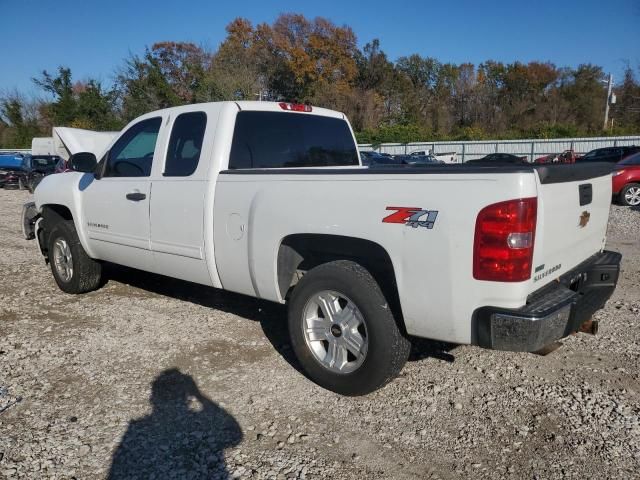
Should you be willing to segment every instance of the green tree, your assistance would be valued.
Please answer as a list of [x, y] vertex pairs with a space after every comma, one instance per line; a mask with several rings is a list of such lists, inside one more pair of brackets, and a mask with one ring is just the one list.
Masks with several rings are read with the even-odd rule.
[[25, 101], [23, 97], [16, 93], [7, 96], [0, 101], [0, 124], [3, 126], [0, 129], [0, 145], [4, 148], [30, 148], [32, 138], [43, 134], [38, 122], [36, 113], [36, 104]]

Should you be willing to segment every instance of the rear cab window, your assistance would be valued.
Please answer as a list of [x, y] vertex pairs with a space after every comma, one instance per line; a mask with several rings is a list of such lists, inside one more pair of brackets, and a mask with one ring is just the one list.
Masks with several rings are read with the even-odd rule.
[[286, 112], [242, 111], [237, 114], [229, 162], [229, 169], [274, 168], [316, 167], [329, 166], [359, 166], [358, 152], [347, 122], [343, 119], [314, 115]]
[[172, 129], [168, 147], [163, 176], [191, 176], [196, 170], [199, 162], [207, 121], [207, 115], [203, 112], [187, 112], [177, 116]]

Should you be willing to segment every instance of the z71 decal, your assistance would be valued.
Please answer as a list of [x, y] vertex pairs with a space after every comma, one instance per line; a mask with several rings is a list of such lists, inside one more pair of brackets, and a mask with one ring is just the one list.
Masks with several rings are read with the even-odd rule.
[[393, 210], [396, 212], [381, 219], [383, 223], [397, 223], [416, 228], [421, 227], [429, 229], [433, 228], [439, 211], [429, 210], [425, 210], [421, 208], [413, 207], [387, 207], [386, 210]]

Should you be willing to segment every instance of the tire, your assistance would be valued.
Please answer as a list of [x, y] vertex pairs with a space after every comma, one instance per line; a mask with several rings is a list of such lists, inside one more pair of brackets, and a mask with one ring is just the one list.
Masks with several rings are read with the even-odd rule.
[[624, 186], [620, 193], [618, 197], [620, 204], [627, 206], [636, 206], [640, 205], [640, 183], [631, 183]]
[[[410, 350], [411, 343], [402, 333], [378, 284], [367, 270], [355, 262], [341, 260], [327, 263], [314, 268], [305, 274], [294, 288], [289, 304], [288, 319], [290, 336], [293, 349], [304, 371], [310, 379], [322, 387], [340, 394], [352, 396], [367, 394], [383, 386], [398, 375], [407, 360]], [[331, 359], [337, 359], [332, 366]]]
[[49, 259], [53, 276], [60, 289], [66, 293], [75, 294], [85, 293], [99, 288], [102, 284], [102, 264], [88, 256], [81, 244], [72, 220], [59, 219], [52, 224], [47, 243]]
[[34, 229], [35, 220], [38, 215], [38, 211], [36, 207], [34, 202], [30, 202], [23, 205], [22, 214], [22, 227], [23, 237], [27, 240], [31, 240], [35, 238]]

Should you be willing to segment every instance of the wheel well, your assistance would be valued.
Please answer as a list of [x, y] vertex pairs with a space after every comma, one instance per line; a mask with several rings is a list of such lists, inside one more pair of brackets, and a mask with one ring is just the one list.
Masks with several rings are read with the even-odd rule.
[[42, 207], [43, 228], [42, 228], [40, 241], [43, 255], [48, 256], [47, 245], [48, 247], [48, 236], [51, 229], [54, 224], [60, 221], [65, 221], [69, 220], [73, 221], [73, 217], [69, 208], [63, 205], [55, 204], [47, 204]]
[[42, 211], [42, 215], [47, 222], [49, 216], [49, 221], [53, 220], [57, 217], [64, 220], [74, 220], [71, 212], [66, 206], [57, 204], [49, 204], [43, 206]]
[[337, 260], [351, 260], [361, 265], [371, 273], [380, 287], [396, 317], [401, 318], [400, 304], [394, 269], [390, 257], [385, 249], [377, 243], [367, 240], [353, 237], [319, 234], [294, 234], [284, 238], [279, 248], [277, 262], [277, 271], [279, 287], [282, 298], [287, 298], [295, 285], [305, 272], [318, 265]]

